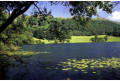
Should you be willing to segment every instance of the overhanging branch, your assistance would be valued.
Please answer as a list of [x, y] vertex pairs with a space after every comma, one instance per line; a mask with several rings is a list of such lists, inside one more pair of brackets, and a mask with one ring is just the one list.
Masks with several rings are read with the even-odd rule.
[[38, 5], [34, 3], [33, 5], [38, 9], [39, 13], [40, 15], [41, 13], [40, 8], [37, 6]]
[[26, 2], [26, 4], [24, 4], [18, 8], [14, 9], [11, 15], [11, 17], [10, 15], [6, 22], [1, 25], [0, 29], [0, 33], [1, 33], [7, 28], [9, 24], [11, 24], [14, 20], [16, 18], [20, 15], [24, 13], [25, 11], [29, 9], [29, 7], [35, 2], [30, 1], [32, 2]]

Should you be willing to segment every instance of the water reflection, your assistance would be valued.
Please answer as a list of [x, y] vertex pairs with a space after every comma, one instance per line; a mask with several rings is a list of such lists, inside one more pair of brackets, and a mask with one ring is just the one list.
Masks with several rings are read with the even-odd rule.
[[[29, 57], [26, 57], [26, 55], [23, 56], [22, 59], [23, 62], [17, 61], [15, 62], [10, 66], [6, 75], [6, 79], [22, 79], [26, 80], [30, 79], [39, 80], [47, 80], [51, 79], [51, 80], [55, 79], [59, 80], [59, 79], [63, 80], [70, 79], [120, 79], [119, 77], [120, 75], [120, 59], [119, 61], [120, 53], [120, 43], [86, 43], [88, 44], [81, 43], [83, 44], [56, 44], [38, 45], [25, 45], [21, 51], [30, 51], [37, 52], [46, 51], [50, 53], [51, 54], [36, 54]], [[105, 58], [100, 58], [103, 57]], [[57, 65], [60, 64], [62, 65]], [[70, 60], [67, 60], [68, 59]], [[61, 63], [62, 62], [64, 63]]]

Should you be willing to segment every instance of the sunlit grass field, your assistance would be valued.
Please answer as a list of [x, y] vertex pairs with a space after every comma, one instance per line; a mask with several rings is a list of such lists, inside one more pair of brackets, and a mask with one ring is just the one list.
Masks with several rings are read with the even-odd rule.
[[108, 42], [120, 42], [120, 37], [110, 36], [109, 35]]
[[[69, 43], [91, 43], [91, 41], [92, 43], [91, 38], [94, 38], [94, 36], [72, 36]], [[110, 36], [108, 36], [108, 38], [107, 42], [120, 42], [120, 37]], [[43, 42], [45, 44], [50, 44], [54, 43], [54, 40], [45, 40], [47, 39], [43, 40], [41, 38], [41, 42]], [[98, 35], [98, 37], [104, 37], [106, 35]], [[33, 39], [33, 40], [38, 41], [40, 39], [34, 38]], [[63, 43], [68, 43], [66, 41]]]

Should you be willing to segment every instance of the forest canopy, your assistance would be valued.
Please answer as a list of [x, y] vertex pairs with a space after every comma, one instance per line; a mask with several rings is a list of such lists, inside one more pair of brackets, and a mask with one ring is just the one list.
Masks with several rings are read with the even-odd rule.
[[[90, 20], [93, 15], [97, 15], [97, 10], [98, 8], [103, 10], [104, 11], [108, 12], [106, 13], [111, 13], [112, 11], [113, 5], [111, 2], [105, 1], [81, 1], [75, 2], [77, 1], [53, 2], [48, 2], [52, 5], [50, 6], [59, 4], [70, 7], [69, 8], [70, 14], [74, 17], [70, 18], [56, 18], [51, 15], [52, 12], [47, 10], [47, 8], [42, 8], [38, 6], [42, 2], [24, 1], [13, 1], [5, 2], [7, 1], [4, 1], [0, 2], [0, 26], [0, 37], [1, 47], [6, 45], [10, 45], [7, 47], [10, 47], [11, 45], [15, 45], [17, 46], [25, 44], [38, 44], [42, 42], [33, 40], [33, 38], [41, 39], [54, 40], [58, 41], [63, 42], [71, 38], [71, 36], [82, 36], [101, 35], [107, 35], [120, 36], [120, 28], [119, 24], [109, 21], [105, 19], [94, 19]], [[34, 13], [30, 15], [23, 14], [33, 5], [34, 5], [36, 9], [32, 12]]]
[[[98, 7], [103, 10], [109, 13], [113, 12], [112, 11], [112, 7], [113, 7], [112, 3], [111, 3], [107, 1], [108, 2], [96, 1], [81, 1], [83, 2], [79, 1], [77, 2], [72, 1], [58, 2], [53, 2], [55, 1], [49, 3], [53, 5], [61, 4], [67, 6], [71, 7], [69, 9], [69, 10], [72, 16], [73, 14], [74, 18], [74, 19], [78, 20], [84, 24], [93, 16], [91, 15], [97, 15], [97, 9]], [[20, 15], [22, 14], [29, 9], [30, 6], [33, 5], [37, 8], [39, 13], [37, 14], [43, 14], [45, 17], [47, 13], [46, 10], [46, 8], [42, 9], [37, 6], [38, 2], [28, 1], [12, 1], [8, 2], [4, 1], [0, 3], [1, 6], [0, 7], [2, 11], [6, 11], [6, 9], [9, 13], [9, 16], [6, 21], [1, 24], [0, 28], [0, 30], [1, 28], [0, 33], [4, 31], [8, 26], [9, 25]], [[10, 11], [12, 11], [11, 15], [10, 12]]]

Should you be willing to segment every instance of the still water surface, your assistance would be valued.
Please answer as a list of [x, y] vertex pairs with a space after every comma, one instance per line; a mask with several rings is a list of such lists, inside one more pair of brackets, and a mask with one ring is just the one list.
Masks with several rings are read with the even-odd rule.
[[[25, 51], [42, 52], [48, 52], [46, 53], [36, 54], [32, 56], [28, 57], [23, 57], [22, 59], [24, 62], [25, 63], [15, 62], [13, 66], [12, 64], [9, 68], [6, 77], [6, 79], [28, 79], [26, 80], [33, 79], [41, 80], [52, 79], [87, 79], [101, 79], [99, 76], [95, 75], [85, 75], [78, 72], [76, 73], [67, 71], [55, 70], [54, 67], [56, 67], [58, 63], [59, 63], [66, 60], [67, 59], [71, 59], [76, 58], [74, 59], [85, 58], [83, 59], [89, 58], [89, 59], [105, 57], [108, 58], [115, 57], [120, 58], [120, 43], [116, 42], [112, 42], [114, 43], [88, 43], [70, 44], [54, 44], [30, 45], [24, 45], [21, 50], [21, 51]], [[111, 78], [112, 75], [108, 75], [108, 77], [102, 79], [120, 79], [118, 78]], [[104, 74], [103, 75], [104, 77]]]

